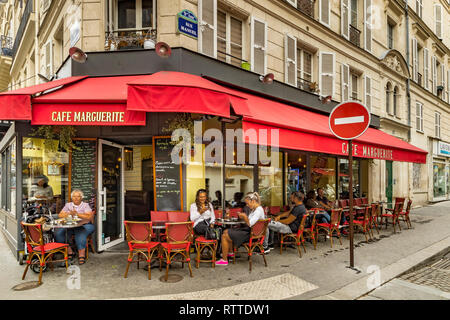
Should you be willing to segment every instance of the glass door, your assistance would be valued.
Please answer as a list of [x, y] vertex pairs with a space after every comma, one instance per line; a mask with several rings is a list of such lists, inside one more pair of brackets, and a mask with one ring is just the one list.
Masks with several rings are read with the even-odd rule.
[[99, 251], [102, 251], [124, 241], [124, 228], [123, 224], [124, 218], [124, 176], [123, 171], [124, 147], [104, 140], [99, 140], [98, 165], [98, 209], [99, 207], [97, 218]]
[[386, 161], [386, 172], [385, 176], [386, 182], [386, 196], [388, 204], [387, 206], [388, 208], [392, 208], [393, 194], [393, 162], [391, 161]]

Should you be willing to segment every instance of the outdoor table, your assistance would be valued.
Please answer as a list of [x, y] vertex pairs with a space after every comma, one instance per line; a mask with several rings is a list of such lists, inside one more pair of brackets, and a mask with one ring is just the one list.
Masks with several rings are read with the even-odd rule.
[[165, 224], [170, 222], [168, 221], [153, 221], [152, 224], [152, 230], [153, 228], [156, 232], [156, 239], [159, 243], [161, 240], [160, 241], [160, 236], [161, 230], [162, 230], [166, 228]]
[[230, 226], [230, 227], [240, 225], [245, 224], [247, 223], [243, 220], [234, 221], [226, 219], [221, 219], [219, 218], [215, 220], [215, 224], [225, 227]]

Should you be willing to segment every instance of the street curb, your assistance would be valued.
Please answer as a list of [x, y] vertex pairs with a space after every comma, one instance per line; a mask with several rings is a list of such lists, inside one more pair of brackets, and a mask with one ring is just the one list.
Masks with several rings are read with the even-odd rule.
[[354, 300], [366, 295], [386, 283], [408, 272], [419, 268], [440, 256], [447, 254], [450, 249], [450, 237], [447, 237], [415, 253], [392, 264], [391, 264], [380, 270], [380, 276], [381, 280], [380, 285], [375, 288], [369, 288], [367, 284], [370, 277], [374, 275], [368, 275], [345, 286], [322, 296], [317, 297], [312, 300]]

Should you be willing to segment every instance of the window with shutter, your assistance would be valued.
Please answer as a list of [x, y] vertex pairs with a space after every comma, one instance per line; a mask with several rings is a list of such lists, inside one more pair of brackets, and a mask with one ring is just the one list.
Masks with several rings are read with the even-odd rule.
[[370, 52], [372, 48], [372, 27], [371, 22], [372, 16], [371, 18], [372, 12], [371, 14], [372, 5], [372, 1], [370, 0], [364, 0], [364, 42], [365, 50], [366, 50]]
[[320, 22], [327, 26], [331, 25], [330, 24], [330, 0], [320, 0], [319, 3], [319, 12]]
[[395, 116], [398, 116], [399, 112], [398, 107], [398, 99], [399, 91], [398, 87], [395, 87], [393, 93], [393, 112]]
[[421, 0], [416, 0], [416, 12], [419, 17], [422, 18], [423, 6], [423, 1]]
[[417, 82], [418, 80], [418, 50], [417, 39], [413, 38], [412, 41], [412, 50], [413, 76], [413, 81]]
[[365, 81], [364, 79], [365, 87], [365, 104], [368, 110], [371, 111], [372, 104], [371, 85], [371, 78], [367, 76], [365, 76]]
[[416, 129], [421, 132], [423, 132], [423, 106], [420, 102], [416, 102]]
[[358, 0], [351, 0], [351, 25], [356, 28], [358, 29]]
[[427, 48], [424, 48], [424, 85], [425, 89], [429, 89], [429, 52]]
[[231, 55], [231, 64], [240, 67], [243, 59], [243, 47], [242, 42], [243, 40], [242, 21], [230, 15], [229, 21], [230, 19], [230, 37], [229, 48]]
[[442, 7], [440, 4], [436, 4], [435, 7], [435, 30], [436, 36], [440, 39], [442, 39], [442, 35], [443, 31], [442, 26], [443, 28], [442, 19]]
[[356, 101], [361, 101], [359, 98], [358, 90], [358, 86], [359, 78], [356, 74], [351, 74], [351, 100]]
[[319, 60], [320, 68], [320, 96], [334, 96], [334, 88], [335, 66], [335, 53], [329, 53], [321, 52], [320, 55], [320, 62]]
[[156, 0], [115, 0], [112, 4], [114, 12], [114, 22], [111, 22], [113, 26], [117, 26], [117, 30], [125, 31], [123, 30], [133, 31], [138, 30], [138, 32], [145, 28], [149, 28], [156, 29], [156, 15], [154, 14], [156, 11]]
[[390, 82], [388, 82], [386, 86], [386, 111], [388, 114], [392, 114], [391, 107], [391, 98], [392, 86]]
[[198, 46], [199, 44], [199, 51], [204, 54], [216, 58], [217, 56], [216, 52], [217, 40], [217, 0], [199, 0], [198, 6], [199, 10], [198, 14], [199, 18], [199, 29], [200, 27]]
[[297, 67], [297, 51], [296, 46], [297, 42], [295, 38], [286, 34], [285, 39], [285, 82], [291, 85], [297, 86], [296, 80], [297, 81], [296, 73]]
[[348, 65], [344, 64], [342, 64], [341, 69], [341, 95], [342, 102], [349, 101], [349, 94], [350, 88], [349, 90], [350, 74], [350, 69]]
[[49, 80], [52, 76], [53, 72], [53, 45], [51, 40], [45, 44], [45, 75]]
[[442, 100], [446, 101], [445, 93], [446, 89], [445, 88], [445, 65], [443, 64], [442, 63], [440, 67], [441, 71], [440, 71], [441, 73], [440, 84], [442, 87], [443, 88], [442, 93]]
[[227, 32], [226, 27], [226, 15], [223, 11], [218, 11], [217, 14], [217, 58], [222, 61], [226, 62], [227, 60], [227, 45], [226, 36]]
[[441, 116], [439, 112], [435, 112], [435, 136], [436, 138], [440, 138], [440, 116]]
[[305, 90], [309, 90], [309, 86], [313, 79], [312, 75], [313, 61], [313, 54], [307, 51], [302, 48], [297, 47], [297, 87]]
[[432, 56], [431, 63], [432, 63], [431, 68], [432, 86], [432, 90], [433, 94], [437, 94], [437, 61], [435, 56]]
[[266, 22], [257, 19], [253, 17], [252, 19], [251, 28], [251, 70], [262, 75], [266, 75], [266, 56], [267, 34], [267, 29]]
[[349, 8], [350, 0], [341, 0], [341, 32], [343, 37], [347, 39], [349, 39], [350, 29], [350, 12]]
[[447, 73], [447, 101], [450, 105], [450, 70], [448, 70]]

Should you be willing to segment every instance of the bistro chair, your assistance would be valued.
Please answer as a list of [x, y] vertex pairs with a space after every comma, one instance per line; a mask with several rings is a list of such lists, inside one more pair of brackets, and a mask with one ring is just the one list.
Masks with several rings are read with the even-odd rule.
[[[89, 247], [92, 251], [92, 253], [96, 253], [94, 244], [93, 240], [93, 236], [95, 232], [94, 232], [89, 235], [88, 234], [86, 245], [85, 256], [86, 258], [84, 259], [88, 260], [89, 254]], [[91, 219], [91, 223], [95, 226], [95, 219], [96, 211], [93, 211], [93, 214]]]
[[338, 200], [338, 203], [340, 208], [344, 208], [348, 207], [348, 200], [344, 199], [340, 199], [342, 200]]
[[[154, 222], [165, 223], [169, 221], [168, 214], [168, 212], [166, 211], [151, 211], [150, 214], [151, 221]], [[159, 239], [164, 240], [166, 235], [164, 232], [160, 232], [160, 230], [158, 230], [159, 234]], [[157, 236], [153, 234], [152, 237], [153, 240], [156, 240]]]
[[298, 247], [297, 248], [300, 258], [302, 257], [300, 245], [304, 248], [303, 249], [306, 254], [306, 249], [304, 245], [304, 241], [303, 233], [305, 228], [306, 220], [307, 220], [309, 216], [308, 214], [304, 214], [302, 218], [301, 223], [297, 232], [297, 233], [284, 234], [280, 234], [281, 239], [280, 240], [280, 256], [282, 253], [283, 249], [283, 245], [289, 245], [287, 244], [295, 245]]
[[[129, 249], [128, 261], [125, 273], [123, 278], [127, 278], [128, 271], [130, 265], [133, 261], [134, 256], [137, 255], [137, 260], [133, 262], [137, 262], [137, 267], [139, 270], [139, 261], [146, 261], [148, 264], [148, 279], [151, 280], [151, 262], [152, 258], [158, 259], [160, 262], [160, 272], [161, 270], [161, 260], [159, 257], [159, 253], [160, 243], [152, 241], [153, 231], [152, 226], [152, 222], [144, 221], [124, 221], [126, 232], [126, 238], [128, 243]], [[141, 256], [145, 256], [145, 259], [141, 260]], [[153, 255], [156, 253], [156, 256]]]
[[385, 208], [385, 212], [390, 212], [392, 214], [395, 208], [395, 206], [397, 203], [401, 203], [401, 205], [399, 209], [399, 212], [403, 211], [404, 201], [405, 203], [405, 198], [400, 197], [396, 197], [394, 203], [394, 208]]
[[[269, 223], [271, 219], [269, 217], [268, 219], [258, 220], [251, 228], [250, 234], [250, 238], [248, 242], [241, 245], [241, 247], [244, 247], [248, 255], [249, 265], [249, 271], [252, 272], [252, 255], [255, 249], [258, 248], [263, 257], [265, 265], [267, 268], [267, 263], [263, 246], [265, 236]], [[233, 257], [233, 264], [235, 264], [235, 259], [237, 252], [237, 248], [233, 247], [234, 254]]]
[[[305, 227], [303, 233], [303, 238], [309, 238], [312, 243], [314, 247], [314, 250], [316, 250], [318, 234], [316, 222], [316, 215], [323, 209], [317, 208], [315, 209], [308, 210], [309, 215], [311, 220], [310, 221], [311, 223], [309, 227]], [[312, 214], [312, 219], [311, 216], [311, 212]]]
[[[212, 267], [215, 268], [216, 257], [216, 253], [218, 245], [218, 240], [207, 239], [203, 236], [197, 236], [194, 241], [197, 255], [196, 256], [196, 267], [198, 270], [199, 266], [200, 261], [201, 262], [205, 262], [212, 263]], [[209, 248], [212, 256], [211, 259], [201, 259], [201, 253], [207, 248]]]
[[333, 240], [333, 233], [336, 232], [338, 236], [341, 246], [342, 244], [340, 233], [340, 223], [342, 211], [342, 209], [332, 209], [331, 218], [330, 223], [321, 223], [317, 224], [317, 228], [318, 228], [317, 232], [319, 233], [322, 230], [326, 231], [326, 234], [329, 236], [331, 248], [332, 248]]
[[230, 208], [229, 211], [229, 217], [232, 218], [237, 218], [239, 213], [243, 212], [243, 209], [241, 208]]
[[[55, 242], [45, 243], [41, 224], [32, 224], [20, 222], [25, 234], [25, 239], [28, 251], [28, 255], [27, 264], [22, 277], [23, 281], [31, 264], [39, 264], [39, 284], [42, 284], [42, 275], [44, 267], [47, 263], [51, 263], [51, 267], [54, 268], [52, 263], [65, 261], [66, 271], [68, 267], [68, 244], [58, 243]], [[64, 259], [53, 260], [53, 255], [56, 253], [64, 253]], [[32, 262], [35, 255], [38, 259], [38, 262]]]
[[373, 233], [371, 237], [370, 220], [370, 213], [371, 209], [370, 207], [366, 207], [364, 210], [364, 216], [363, 220], [358, 220], [354, 219], [353, 224], [354, 222], [354, 228], [361, 229], [361, 231], [364, 233], [366, 240], [367, 243], [369, 239], [368, 239], [367, 235], [368, 233], [371, 240], [373, 236]]
[[411, 222], [409, 216], [412, 203], [412, 201], [410, 198], [407, 203], [407, 206], [405, 211], [403, 211], [399, 212], [399, 217], [402, 217], [402, 220], [407, 224], [408, 228], [412, 228]]
[[222, 219], [223, 215], [223, 211], [221, 210], [216, 209], [215, 211], [214, 209], [215, 219]]
[[166, 232], [167, 242], [162, 242], [161, 245], [166, 262], [166, 267], [165, 282], [168, 278], [169, 267], [174, 261], [174, 257], [181, 256], [182, 267], [184, 267], [184, 262], [188, 263], [189, 270], [190, 272], [190, 276], [193, 277], [192, 270], [190, 263], [190, 247], [193, 241], [193, 226], [194, 222], [190, 221], [186, 222], [174, 222], [166, 223]]
[[168, 217], [168, 221], [171, 222], [184, 222], [189, 221], [190, 217], [190, 212], [169, 212], [167, 213]]
[[370, 217], [369, 221], [370, 225], [369, 224], [370, 229], [376, 229], [378, 235], [379, 235], [378, 216], [379, 208], [379, 204], [373, 203], [370, 207]]
[[361, 198], [362, 200], [362, 205], [369, 205], [368, 200], [368, 198]]
[[388, 223], [388, 219], [390, 218], [392, 219], [392, 223], [394, 230], [394, 234], [396, 231], [395, 225], [396, 226], [398, 223], [399, 229], [401, 232], [401, 227], [399, 221], [399, 217], [400, 209], [403, 205], [403, 203], [401, 202], [397, 202], [395, 205], [394, 210], [393, 209], [392, 213], [388, 213], [382, 214], [382, 220], [381, 225], [383, 222], [383, 218], [384, 220], [386, 225], [386, 229], [387, 229]]

